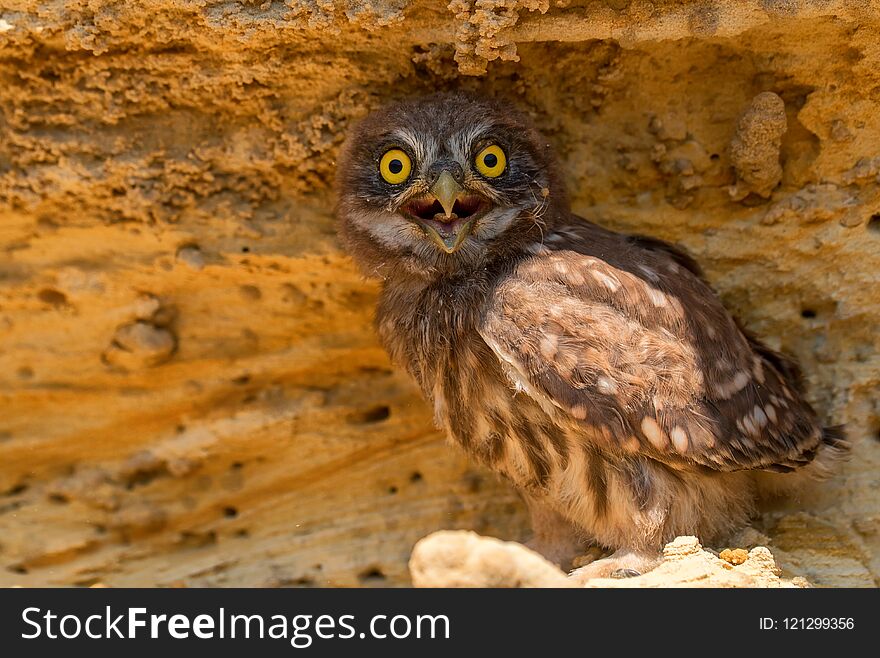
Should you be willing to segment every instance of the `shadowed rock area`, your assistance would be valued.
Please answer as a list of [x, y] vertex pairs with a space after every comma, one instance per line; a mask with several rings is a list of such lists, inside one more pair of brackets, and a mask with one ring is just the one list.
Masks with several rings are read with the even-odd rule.
[[[818, 586], [876, 586], [880, 577], [880, 43], [880, 2], [485, 0], [192, 1], [6, 0], [0, 12], [0, 585], [223, 586], [394, 586], [411, 584], [407, 563], [415, 542], [434, 531], [458, 528], [517, 542], [528, 537], [524, 509], [516, 494], [446, 445], [412, 385], [389, 364], [370, 327], [377, 286], [362, 279], [336, 245], [331, 187], [336, 155], [348, 125], [385, 101], [440, 89], [461, 88], [508, 97], [533, 115], [560, 154], [576, 212], [603, 225], [678, 242], [696, 257], [730, 309], [769, 346], [797, 357], [805, 370], [810, 399], [829, 424], [847, 423], [854, 456], [836, 476], [795, 501], [780, 501], [754, 521], [754, 542], [740, 537], [714, 549], [751, 549], [741, 566], [720, 567], [715, 556], [682, 539], [666, 548], [748, 585], [782, 584], [763, 548], [768, 547], [787, 581], [797, 575]], [[453, 548], [481, 551], [502, 549], [456, 538]]]

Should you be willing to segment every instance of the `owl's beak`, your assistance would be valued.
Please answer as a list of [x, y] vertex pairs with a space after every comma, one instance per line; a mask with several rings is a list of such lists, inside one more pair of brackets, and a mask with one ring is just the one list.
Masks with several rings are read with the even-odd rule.
[[458, 250], [473, 230], [476, 221], [489, 206], [489, 201], [482, 195], [467, 192], [448, 170], [443, 170], [426, 195], [407, 202], [402, 209], [410, 219], [416, 222], [435, 245], [449, 255]]
[[461, 245], [471, 232], [473, 224], [472, 220], [462, 221], [454, 212], [456, 202], [463, 193], [463, 189], [448, 171], [443, 171], [432, 186], [430, 191], [441, 205], [445, 215], [445, 221], [422, 222], [422, 225], [431, 240], [442, 250], [448, 254], [455, 252]]
[[443, 171], [431, 188], [431, 192], [440, 203], [448, 219], [452, 216], [455, 202], [462, 190], [462, 188], [448, 171]]
[[430, 238], [441, 250], [448, 254], [455, 252], [462, 244], [471, 232], [473, 221], [467, 221], [453, 227], [450, 233], [443, 233], [433, 226], [422, 224]]

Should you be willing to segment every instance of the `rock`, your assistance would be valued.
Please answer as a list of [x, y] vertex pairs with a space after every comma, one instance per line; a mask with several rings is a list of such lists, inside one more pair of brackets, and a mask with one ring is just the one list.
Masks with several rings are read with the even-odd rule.
[[205, 264], [204, 256], [201, 251], [197, 246], [192, 245], [181, 248], [177, 251], [177, 259], [184, 263], [194, 270], [200, 270], [204, 268]]
[[627, 579], [594, 579], [587, 582], [586, 587], [619, 587], [628, 588], [651, 587], [692, 587], [761, 588], [799, 587], [809, 586], [802, 577], [797, 582], [780, 577], [781, 572], [769, 550], [764, 547], [756, 547], [747, 553], [747, 558], [740, 564], [735, 566], [705, 550], [695, 537], [679, 537], [664, 548], [664, 560], [657, 568], [641, 576]]
[[767, 199], [782, 179], [782, 167], [780, 163], [780, 152], [782, 136], [787, 131], [787, 124], [784, 101], [774, 92], [763, 92], [755, 97], [737, 122], [736, 131], [730, 146], [730, 156], [737, 175], [737, 182], [730, 190], [731, 197], [735, 200], [742, 200], [751, 193]]
[[748, 552], [743, 549], [725, 549], [720, 552], [719, 557], [723, 560], [735, 566], [743, 564], [747, 560], [749, 556]]
[[461, 531], [440, 531], [419, 541], [414, 548], [409, 565], [413, 585], [417, 587], [503, 587], [522, 588], [571, 586], [562, 571], [539, 555], [520, 544], [480, 536], [473, 532]]
[[148, 322], [138, 321], [118, 328], [108, 349], [104, 354], [104, 359], [107, 363], [127, 369], [133, 369], [156, 366], [170, 359], [176, 347], [176, 339], [169, 329], [158, 327]]
[[663, 141], [683, 141], [687, 136], [687, 127], [682, 119], [678, 116], [674, 114], [668, 114], [663, 117], [655, 116], [651, 118], [649, 125], [649, 131]]
[[457, 25], [454, 60], [458, 63], [460, 72], [466, 75], [485, 75], [488, 62], [498, 59], [506, 61], [519, 61], [516, 44], [510, 36], [510, 31], [519, 22], [520, 10], [537, 11], [544, 15], [549, 9], [549, 0], [452, 0], [448, 5], [448, 9], [454, 13]]
[[[416, 544], [410, 562], [411, 580], [416, 587], [573, 587], [572, 583], [561, 570], [521, 544], [483, 537], [468, 531], [441, 531], [428, 536]], [[591, 579], [584, 587], [724, 587], [737, 588], [772, 587], [809, 587], [805, 578], [784, 579], [770, 551], [764, 547], [757, 547], [748, 552], [741, 549], [724, 551], [721, 558], [705, 550], [695, 537], [679, 537], [664, 548], [664, 559], [657, 568], [641, 576], [624, 579]], [[724, 552], [735, 556], [735, 560], [724, 559]]]

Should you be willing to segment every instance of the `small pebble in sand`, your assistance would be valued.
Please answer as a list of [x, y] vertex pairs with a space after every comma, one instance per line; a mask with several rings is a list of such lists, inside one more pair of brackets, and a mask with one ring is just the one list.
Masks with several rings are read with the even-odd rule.
[[736, 549], [725, 549], [718, 555], [721, 559], [735, 566], [742, 564], [749, 558], [748, 551], [738, 548]]

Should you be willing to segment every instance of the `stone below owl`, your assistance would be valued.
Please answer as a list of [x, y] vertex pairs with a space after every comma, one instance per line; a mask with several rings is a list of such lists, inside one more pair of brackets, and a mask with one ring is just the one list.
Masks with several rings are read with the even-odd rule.
[[760, 495], [781, 492], [824, 474], [848, 449], [840, 428], [824, 428], [802, 394], [795, 366], [748, 335], [727, 312], [687, 254], [660, 240], [611, 232], [572, 214], [550, 145], [524, 116], [505, 104], [460, 94], [441, 94], [389, 106], [368, 116], [350, 133], [339, 158], [337, 215], [342, 242], [365, 273], [383, 281], [375, 327], [392, 360], [407, 369], [433, 407], [437, 424], [475, 460], [511, 481], [525, 496], [533, 517], [533, 547], [560, 564], [574, 556], [587, 541], [615, 551], [573, 573], [578, 578], [635, 575], [656, 565], [662, 545], [679, 535], [695, 535], [709, 542], [747, 522]]

